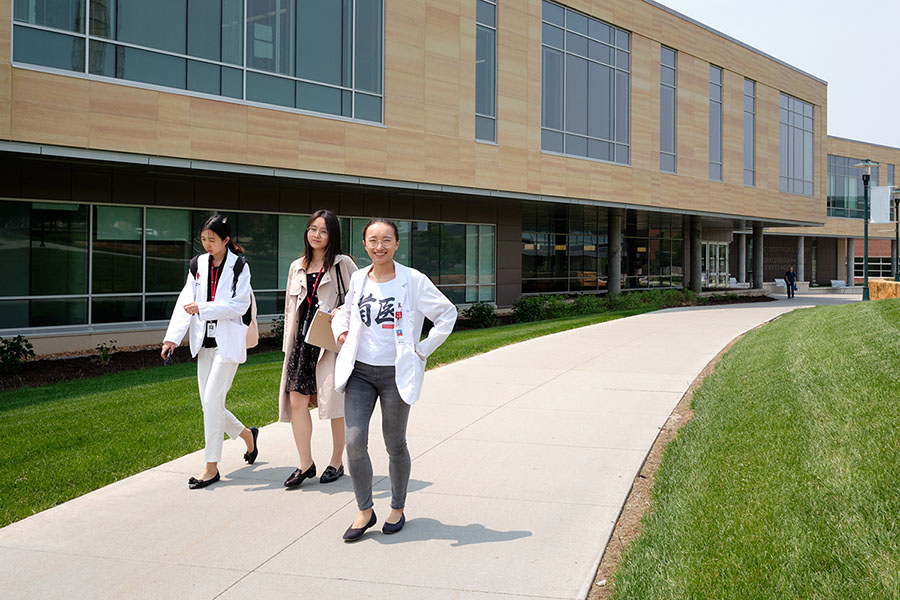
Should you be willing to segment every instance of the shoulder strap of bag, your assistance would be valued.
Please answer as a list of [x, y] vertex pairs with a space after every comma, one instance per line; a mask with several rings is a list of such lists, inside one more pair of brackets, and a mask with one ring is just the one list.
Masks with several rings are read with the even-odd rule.
[[190, 259], [189, 268], [191, 275], [196, 279], [198, 273], [199, 267], [199, 254]]
[[340, 306], [344, 304], [345, 293], [343, 281], [341, 272], [339, 264], [335, 262], [335, 268], [337, 281], [338, 301], [337, 306]]

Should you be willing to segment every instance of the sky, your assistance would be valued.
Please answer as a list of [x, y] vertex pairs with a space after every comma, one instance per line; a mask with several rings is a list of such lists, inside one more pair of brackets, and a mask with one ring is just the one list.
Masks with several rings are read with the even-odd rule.
[[[828, 82], [827, 134], [900, 148], [900, 0], [871, 0], [859, 5], [843, 0], [655, 0], [661, 4]], [[865, 6], [865, 14], [854, 14], [855, 6]]]

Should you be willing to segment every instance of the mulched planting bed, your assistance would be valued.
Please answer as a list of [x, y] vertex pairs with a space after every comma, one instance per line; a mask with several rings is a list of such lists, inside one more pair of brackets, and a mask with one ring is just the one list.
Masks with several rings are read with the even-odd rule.
[[[0, 374], [0, 390], [31, 386], [44, 385], [120, 372], [159, 366], [163, 364], [160, 354], [160, 346], [118, 350], [110, 355], [108, 364], [101, 364], [98, 354], [69, 354], [31, 360], [25, 363], [21, 372], [17, 374]], [[249, 354], [272, 351], [281, 349], [281, 344], [274, 338], [260, 338], [259, 346], [248, 350]], [[181, 345], [175, 350], [168, 364], [179, 364], [193, 361], [189, 348]]]

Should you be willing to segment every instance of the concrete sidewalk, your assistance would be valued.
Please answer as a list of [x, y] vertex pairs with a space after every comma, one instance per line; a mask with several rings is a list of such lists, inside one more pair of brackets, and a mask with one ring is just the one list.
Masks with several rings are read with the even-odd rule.
[[[252, 467], [242, 463], [243, 442], [226, 441], [221, 482], [201, 491], [189, 491], [185, 480], [202, 466], [201, 451], [121, 481], [0, 530], [0, 593], [5, 598], [256, 598], [581, 598], [590, 590], [595, 569], [638, 469], [670, 412], [705, 365], [734, 337], [795, 307], [857, 301], [852, 295], [813, 295], [775, 302], [661, 311], [552, 335], [507, 347], [428, 372], [423, 396], [410, 413], [409, 443], [413, 464], [405, 530], [391, 537], [379, 532], [390, 505], [387, 462], [375, 414], [370, 449], [376, 476], [375, 510], [380, 523], [354, 545], [340, 539], [356, 512], [349, 476], [329, 485], [308, 482], [295, 491], [281, 487], [297, 460], [289, 425], [277, 423], [261, 429], [259, 460]], [[314, 454], [322, 470], [330, 453], [330, 431], [326, 422], [314, 421]]]

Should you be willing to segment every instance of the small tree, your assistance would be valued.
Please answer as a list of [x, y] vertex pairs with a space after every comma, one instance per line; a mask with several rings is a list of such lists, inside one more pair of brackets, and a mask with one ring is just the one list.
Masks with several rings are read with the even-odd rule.
[[27, 360], [34, 357], [33, 346], [23, 335], [18, 335], [14, 338], [4, 339], [0, 338], [0, 373], [9, 374], [19, 373]]

